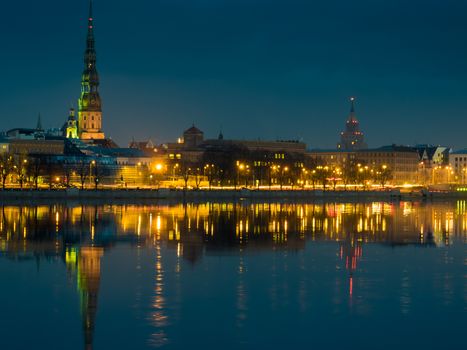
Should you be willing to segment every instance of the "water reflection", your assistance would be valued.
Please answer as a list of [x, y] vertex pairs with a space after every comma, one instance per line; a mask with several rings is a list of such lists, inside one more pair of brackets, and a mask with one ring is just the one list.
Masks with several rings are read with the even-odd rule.
[[[366, 244], [377, 243], [390, 246], [411, 245], [423, 247], [448, 247], [455, 239], [465, 243], [467, 228], [467, 214], [465, 200], [451, 203], [432, 204], [403, 202], [399, 203], [331, 203], [309, 204], [269, 203], [218, 203], [163, 205], [37, 205], [25, 206], [5, 205], [1, 206], [0, 235], [0, 251], [7, 259], [18, 260], [59, 258], [65, 263], [68, 272], [76, 281], [79, 292], [85, 348], [92, 349], [98, 304], [101, 274], [101, 261], [106, 253], [121, 241], [139, 247], [149, 247], [155, 251], [153, 294], [148, 319], [154, 329], [147, 342], [151, 346], [160, 347], [170, 343], [168, 327], [182, 316], [175, 311], [169, 313], [164, 249], [175, 259], [173, 301], [180, 304], [182, 297], [182, 260], [193, 267], [205, 257], [226, 254], [239, 254], [237, 266], [235, 296], [236, 304], [235, 327], [240, 331], [248, 325], [250, 294], [247, 274], [248, 264], [243, 253], [267, 251], [297, 252], [303, 250], [309, 241], [334, 242], [339, 268], [347, 270], [346, 284], [337, 276], [335, 283], [336, 308], [343, 302], [343, 293], [353, 305], [356, 285], [366, 283], [357, 279]], [[267, 295], [272, 309], [280, 309], [294, 292], [284, 280], [289, 267], [281, 261], [271, 265]], [[400, 284], [400, 308], [403, 313], [409, 313], [413, 297], [409, 274], [404, 271]], [[306, 279], [297, 282], [297, 299], [302, 313], [309, 309], [310, 291]], [[443, 275], [440, 289], [449, 303], [453, 287], [453, 276]], [[300, 261], [300, 270], [307, 270], [306, 262]], [[240, 333], [238, 341], [243, 341]]]

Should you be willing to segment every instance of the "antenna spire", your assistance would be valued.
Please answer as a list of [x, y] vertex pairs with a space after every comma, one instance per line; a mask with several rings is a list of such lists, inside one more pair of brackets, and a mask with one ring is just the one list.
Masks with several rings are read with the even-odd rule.
[[88, 24], [88, 28], [91, 29], [93, 28], [93, 17], [92, 13], [93, 1], [91, 0], [89, 0], [89, 9]]
[[355, 102], [355, 97], [351, 97], [350, 99], [351, 103], [351, 108], [350, 113], [355, 113], [355, 107], [354, 100]]

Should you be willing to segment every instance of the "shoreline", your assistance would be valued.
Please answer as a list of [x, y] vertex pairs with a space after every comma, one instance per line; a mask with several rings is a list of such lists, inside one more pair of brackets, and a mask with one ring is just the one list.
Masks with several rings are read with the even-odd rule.
[[76, 188], [63, 190], [10, 189], [0, 190], [0, 200], [16, 201], [27, 200], [72, 200], [102, 200], [133, 201], [144, 200], [183, 201], [232, 201], [243, 200], [286, 201], [293, 200], [302, 202], [307, 201], [331, 201], [335, 200], [364, 201], [380, 200], [385, 201], [421, 201], [467, 199], [467, 192], [444, 192], [416, 192], [382, 191], [337, 191], [329, 190], [325, 191], [319, 190], [252, 190], [248, 189], [228, 190], [179, 190], [162, 188], [158, 189], [113, 189], [81, 190]]

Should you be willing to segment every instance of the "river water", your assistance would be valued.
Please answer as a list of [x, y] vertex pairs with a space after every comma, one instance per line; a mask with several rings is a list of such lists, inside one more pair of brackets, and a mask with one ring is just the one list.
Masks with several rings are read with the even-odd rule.
[[1, 349], [220, 349], [283, 349], [287, 348], [342, 349], [456, 349], [466, 348], [467, 304], [467, 205], [464, 200], [442, 203], [273, 203], [129, 204], [44, 203], [23, 205], [15, 204], [0, 206], [0, 333]]

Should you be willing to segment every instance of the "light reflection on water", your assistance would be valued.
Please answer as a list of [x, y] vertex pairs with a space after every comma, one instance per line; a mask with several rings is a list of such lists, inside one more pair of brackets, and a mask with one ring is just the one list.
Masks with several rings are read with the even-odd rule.
[[[307, 204], [275, 203], [218, 203], [163, 205], [5, 205], [1, 207], [0, 236], [0, 274], [4, 277], [0, 294], [5, 306], [0, 318], [1, 336], [8, 349], [36, 348], [37, 340], [47, 349], [78, 348], [145, 348], [220, 347], [229, 348], [266, 346], [273, 348], [313, 344], [317, 347], [339, 348], [343, 347], [376, 348], [460, 345], [463, 341], [460, 331], [465, 323], [467, 291], [465, 246], [467, 234], [467, 214], [465, 201], [448, 203], [329, 203]], [[27, 327], [31, 337], [24, 337], [11, 326], [11, 319], [18, 319]], [[443, 331], [452, 335], [448, 338], [426, 339], [418, 334]], [[378, 337], [386, 337], [384, 344], [377, 343]]]

